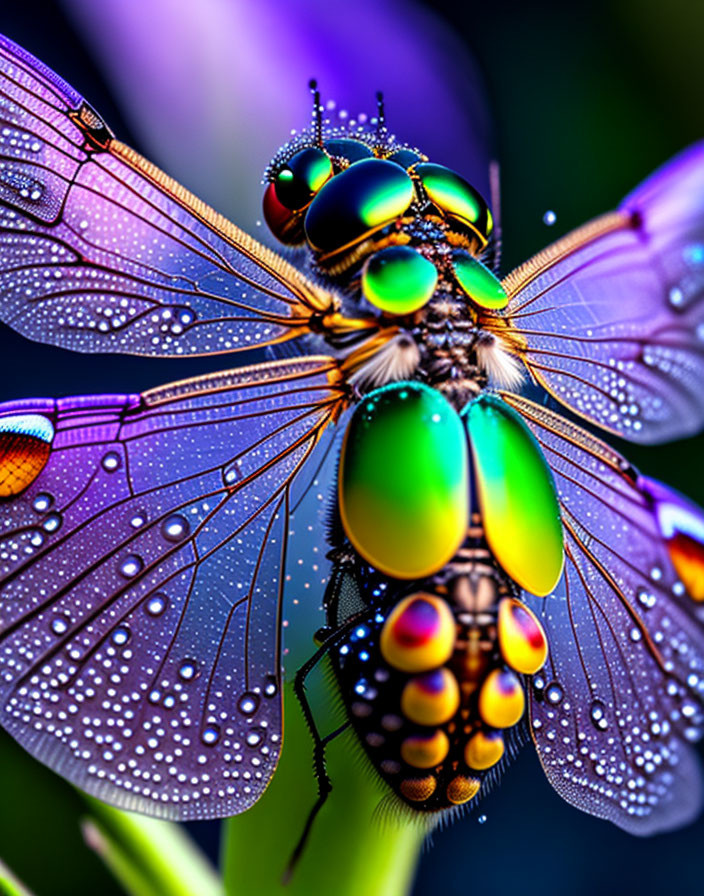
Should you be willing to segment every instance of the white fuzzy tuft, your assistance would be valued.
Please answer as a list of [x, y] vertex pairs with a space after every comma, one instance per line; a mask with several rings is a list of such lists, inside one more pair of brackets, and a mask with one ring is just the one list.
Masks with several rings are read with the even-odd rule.
[[420, 353], [417, 345], [414, 340], [409, 334], [402, 332], [394, 336], [387, 342], [358, 370], [350, 378], [350, 382], [358, 386], [376, 388], [387, 383], [406, 379], [410, 377], [416, 369], [420, 360]]
[[491, 387], [515, 389], [521, 385], [524, 379], [524, 371], [521, 363], [516, 357], [505, 350], [493, 335], [490, 339], [480, 340], [476, 347], [476, 352], [478, 364], [487, 373]]

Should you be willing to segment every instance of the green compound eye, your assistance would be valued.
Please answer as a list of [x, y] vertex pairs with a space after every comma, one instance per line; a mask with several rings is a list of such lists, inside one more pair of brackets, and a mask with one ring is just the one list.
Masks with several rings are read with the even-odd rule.
[[348, 138], [341, 138], [330, 140], [325, 142], [324, 147], [328, 154], [335, 157], [345, 159], [351, 164], [366, 158], [370, 158], [374, 157], [373, 151], [364, 143], [360, 141]]
[[341, 453], [338, 490], [340, 512], [345, 532], [360, 555], [375, 568], [395, 578], [411, 579], [433, 574], [450, 560], [465, 537], [469, 516], [469, 496], [467, 442], [461, 418], [441, 393], [420, 382], [402, 382], [383, 387], [371, 393], [360, 402], [348, 425]]
[[429, 199], [440, 211], [469, 225], [484, 241], [488, 240], [492, 227], [492, 220], [487, 204], [478, 192], [462, 177], [444, 166], [431, 163], [422, 163], [415, 167], [414, 172], [418, 176]]
[[539, 445], [518, 414], [496, 396], [481, 395], [462, 412], [468, 432], [483, 524], [489, 547], [502, 567], [522, 588], [538, 596], [545, 596], [553, 590], [561, 575], [564, 559], [562, 530], [559, 505], [551, 473]]
[[438, 279], [438, 272], [434, 265], [418, 252], [407, 246], [393, 246], [379, 251], [370, 258], [362, 273], [362, 290], [365, 297], [380, 310], [397, 315], [409, 314], [424, 306], [434, 293]]
[[299, 210], [305, 208], [327, 180], [332, 176], [333, 170], [331, 160], [322, 150], [315, 148], [308, 148], [298, 152], [289, 160], [286, 166], [279, 171], [274, 182], [275, 186], [276, 197], [281, 204], [290, 210]]
[[485, 309], [494, 311], [504, 309], [508, 303], [508, 298], [501, 283], [489, 268], [465, 251], [459, 250], [453, 254], [453, 268], [456, 279], [464, 292], [474, 303]]
[[421, 161], [421, 156], [412, 150], [406, 149], [397, 150], [397, 151], [388, 157], [388, 160], [398, 164], [406, 170]]
[[413, 184], [407, 173], [396, 164], [383, 160], [372, 158], [358, 161], [331, 179], [314, 198], [305, 216], [305, 229], [309, 244], [316, 251], [328, 253], [340, 250], [362, 239], [370, 233], [392, 222], [406, 211], [413, 199]]

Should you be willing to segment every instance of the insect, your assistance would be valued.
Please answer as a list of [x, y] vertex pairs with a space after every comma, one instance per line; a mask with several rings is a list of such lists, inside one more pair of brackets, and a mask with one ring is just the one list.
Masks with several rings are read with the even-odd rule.
[[281, 739], [281, 595], [292, 487], [309, 476], [316, 447], [332, 426], [342, 435], [329, 529], [332, 569], [319, 648], [299, 672], [295, 686], [313, 735], [321, 803], [329, 789], [321, 739], [305, 695], [306, 675], [324, 657], [330, 658], [351, 724], [378, 773], [404, 805], [429, 815], [474, 802], [501, 769], [512, 744], [528, 729], [549, 781], [568, 802], [634, 833], [648, 834], [685, 823], [700, 809], [699, 771], [689, 743], [701, 737], [704, 652], [704, 515], [692, 502], [635, 470], [617, 451], [573, 421], [573, 415], [620, 437], [648, 444], [697, 432], [704, 416], [704, 145], [695, 146], [660, 170], [612, 212], [565, 237], [500, 281], [492, 269], [498, 246], [489, 204], [462, 177], [389, 134], [382, 107], [371, 124], [324, 123], [317, 94], [315, 125], [282, 148], [267, 171], [264, 217], [280, 243], [308, 249], [302, 269], [254, 241], [117, 139], [81, 95], [5, 37], [0, 42], [0, 318], [28, 337], [79, 351], [195, 357], [299, 341], [316, 351], [169, 384], [139, 394], [14, 401], [0, 406], [0, 723], [31, 753], [84, 790], [121, 807], [173, 819], [220, 817], [244, 811], [258, 799], [275, 770]]

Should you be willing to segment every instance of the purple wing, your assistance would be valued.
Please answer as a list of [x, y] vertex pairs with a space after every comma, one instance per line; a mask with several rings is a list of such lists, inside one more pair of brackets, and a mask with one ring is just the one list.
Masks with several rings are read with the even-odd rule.
[[0, 548], [0, 723], [33, 755], [85, 790], [115, 805], [173, 819], [218, 817], [242, 812], [258, 798], [273, 772], [280, 748], [280, 581], [292, 481], [341, 403], [334, 362], [322, 356], [245, 368], [180, 382], [137, 395], [21, 401], [0, 406], [3, 473], [26, 469], [10, 463], [19, 433], [50, 446], [45, 468], [19, 496], [5, 500]]
[[572, 233], [510, 274], [503, 282], [511, 299], [507, 314], [517, 331], [515, 345], [533, 375], [559, 401], [601, 427], [636, 442], [653, 443], [696, 433], [704, 424], [704, 144], [700, 142], [666, 165], [621, 203], [619, 210]]
[[305, 279], [294, 267], [257, 243], [111, 135], [104, 123], [79, 95], [34, 58], [6, 38], [0, 40], [0, 319], [30, 338], [85, 352], [120, 352], [156, 356], [208, 354], [255, 347], [302, 334], [314, 313], [330, 309], [334, 297]]
[[[700, 576], [704, 570], [704, 514], [673, 492], [638, 475], [621, 456], [599, 440], [550, 411], [514, 395], [503, 396], [523, 416], [542, 447], [554, 474], [562, 508], [566, 553], [565, 572], [554, 594], [545, 599], [527, 598], [544, 623], [549, 643], [548, 661], [541, 673], [532, 680], [530, 698], [531, 733], [548, 779], [562, 797], [584, 811], [609, 820], [631, 833], [645, 835], [673, 828], [692, 820], [701, 806], [702, 794], [699, 764], [689, 744], [702, 735], [704, 682], [704, 632], [701, 581], [688, 593], [679, 575], [695, 564]], [[689, 553], [682, 549], [682, 538], [691, 542]]]

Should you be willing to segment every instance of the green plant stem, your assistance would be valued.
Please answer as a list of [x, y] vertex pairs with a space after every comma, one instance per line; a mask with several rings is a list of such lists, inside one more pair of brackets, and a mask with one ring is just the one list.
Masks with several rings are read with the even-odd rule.
[[84, 833], [88, 844], [95, 849], [131, 896], [223, 896], [222, 886], [214, 870], [183, 829], [176, 824], [121, 811], [96, 800], [87, 797], [93, 816], [84, 823]]
[[374, 775], [360, 759], [359, 750], [348, 731], [328, 746], [328, 768], [334, 789], [318, 815], [304, 853], [289, 882], [285, 886], [282, 881], [288, 860], [300, 835], [316, 796], [315, 780], [311, 770], [312, 743], [291, 688], [287, 686], [285, 696], [285, 743], [278, 769], [268, 790], [252, 809], [225, 823], [223, 847], [223, 868], [226, 893], [231, 896], [320, 896], [333, 893], [337, 896], [401, 896], [408, 893], [425, 831], [391, 809], [386, 815], [377, 809], [384, 794]]
[[14, 875], [6, 865], [0, 859], [0, 896], [33, 896]]

